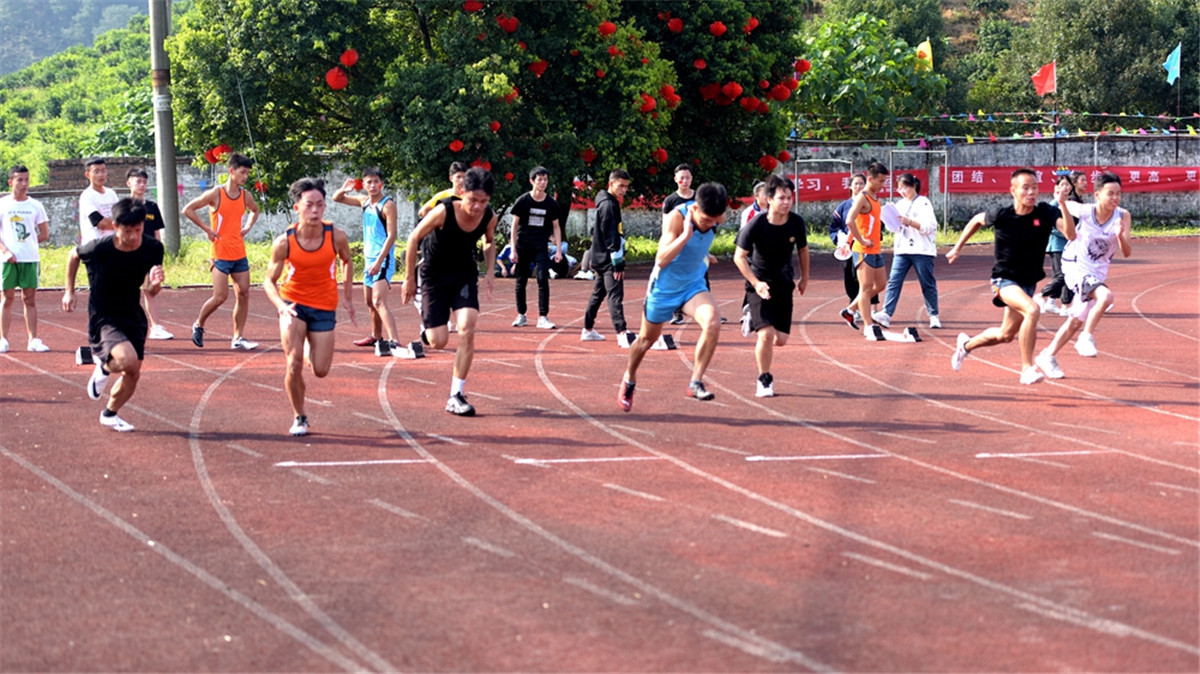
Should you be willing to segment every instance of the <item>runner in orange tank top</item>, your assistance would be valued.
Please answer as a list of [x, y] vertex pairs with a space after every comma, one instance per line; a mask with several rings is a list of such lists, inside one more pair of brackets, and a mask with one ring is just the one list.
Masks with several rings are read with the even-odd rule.
[[[885, 339], [881, 327], [875, 324], [871, 316], [871, 298], [886, 289], [886, 269], [881, 249], [881, 238], [882, 226], [879, 194], [887, 179], [888, 169], [881, 162], [873, 162], [867, 169], [867, 185], [855, 200], [849, 212], [856, 217], [850, 218], [848, 224], [852, 241], [852, 262], [855, 267], [860, 288], [855, 302], [863, 320], [863, 333], [865, 338], [872, 341], [881, 341]], [[850, 326], [858, 329], [851, 319]]]
[[264, 291], [279, 313], [281, 339], [286, 359], [285, 388], [295, 416], [289, 432], [295, 437], [308, 434], [309, 424], [305, 411], [304, 363], [308, 361], [316, 378], [324, 378], [331, 368], [334, 348], [334, 331], [338, 298], [336, 273], [339, 259], [343, 284], [343, 302], [352, 323], [356, 325], [352, 296], [353, 266], [348, 237], [344, 231], [323, 220], [326, 204], [324, 180], [305, 178], [292, 183], [290, 193], [300, 221], [274, 240], [266, 278], [263, 285]]
[[[227, 299], [230, 279], [236, 290], [233, 318], [234, 324], [231, 348], [235, 350], [251, 350], [259, 345], [244, 338], [243, 332], [248, 314], [248, 303], [250, 280], [249, 264], [245, 254], [244, 238], [258, 218], [259, 208], [253, 196], [244, 188], [254, 162], [247, 157], [233, 152], [228, 159], [228, 178], [225, 186], [216, 186], [190, 202], [183, 209], [183, 215], [203, 230], [213, 244], [213, 261], [211, 272], [214, 293], [203, 305], [192, 329], [192, 341], [198, 347], [204, 347], [205, 322]], [[209, 210], [209, 225], [205, 224], [197, 213], [202, 207]]]

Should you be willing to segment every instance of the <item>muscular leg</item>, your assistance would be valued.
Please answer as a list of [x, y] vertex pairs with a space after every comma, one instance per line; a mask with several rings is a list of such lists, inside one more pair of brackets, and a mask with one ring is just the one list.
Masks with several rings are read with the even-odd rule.
[[636, 372], [645, 355], [662, 333], [662, 324], [649, 323], [643, 313], [643, 318], [638, 335], [634, 342], [630, 345], [626, 371], [624, 375], [624, 381], [631, 383], [636, 383]]
[[140, 378], [141, 362], [132, 343], [125, 341], [114, 346], [105, 365], [109, 373], [121, 375], [111, 389], [106, 409], [117, 413], [123, 405], [131, 398], [135, 391]]
[[453, 376], [458, 379], [466, 379], [473, 361], [475, 331], [479, 310], [471, 308], [463, 308], [458, 311], [457, 320], [459, 339], [453, 369]]
[[773, 358], [773, 350], [777, 335], [777, 332], [773, 326], [766, 326], [758, 330], [755, 348], [755, 358], [758, 369], [760, 375], [770, 372]]
[[398, 342], [395, 317], [387, 303], [390, 285], [387, 281], [380, 280], [374, 283], [374, 298], [369, 304], [372, 308], [372, 326], [373, 334], [386, 335], [389, 341]]
[[702, 332], [695, 349], [694, 362], [691, 381], [701, 381], [714, 354], [717, 346], [721, 326], [719, 311], [710, 293], [705, 292], [692, 297], [683, 307], [684, 313], [689, 315], [700, 325]]
[[1000, 290], [1000, 296], [1006, 305], [1002, 326], [990, 328], [968, 341], [966, 347], [968, 352], [978, 347], [985, 347], [1010, 342], [1016, 337], [1019, 342], [1023, 369], [1033, 366], [1034, 351], [1036, 347], [1036, 333], [1040, 310], [1035, 302], [1019, 286], [1009, 285]]
[[250, 279], [250, 272], [236, 272], [231, 275], [236, 291], [234, 313], [234, 338], [242, 337], [248, 313], [248, 306]]
[[307, 325], [304, 321], [285, 315], [280, 322], [281, 338], [286, 360], [285, 389], [295, 417], [304, 415], [305, 385], [303, 374], [305, 359], [305, 342], [308, 335]]
[[229, 276], [220, 271], [214, 267], [211, 272], [213, 287], [213, 294], [202, 306], [199, 316], [196, 321], [197, 326], [204, 327], [206, 320], [227, 300], [229, 289], [228, 291]]
[[374, 303], [373, 294], [373, 286], [364, 284], [363, 289], [364, 301], [369, 310], [371, 337], [377, 340], [381, 338], [383, 334], [381, 321]]
[[8, 339], [10, 326], [11, 326], [12, 310], [15, 299], [15, 294], [16, 288], [4, 290], [2, 295], [0, 295], [0, 338]]

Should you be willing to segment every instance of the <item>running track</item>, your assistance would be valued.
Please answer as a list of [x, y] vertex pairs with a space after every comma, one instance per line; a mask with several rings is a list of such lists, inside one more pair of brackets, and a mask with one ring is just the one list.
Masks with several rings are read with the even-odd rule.
[[[741, 285], [729, 261], [713, 269], [714, 294], [730, 318], [707, 380], [717, 399], [703, 404], [683, 397], [697, 331], [693, 323], [671, 328], [681, 350], [648, 354], [632, 413], [621, 413], [614, 400], [625, 360], [602, 308], [599, 325], [609, 342], [579, 343], [579, 324], [590, 283], [554, 281], [551, 316], [562, 330], [513, 329], [511, 281], [497, 280], [495, 299], [484, 302], [476, 361], [466, 389], [481, 416], [464, 420], [444, 413], [451, 357], [441, 352], [419, 361], [382, 360], [348, 343], [363, 332], [342, 322], [331, 376], [308, 382], [314, 435], [292, 440], [274, 315], [260, 290], [253, 291], [248, 336], [264, 345], [250, 355], [227, 350], [231, 301], [209, 322], [209, 347], [196, 350], [185, 337], [206, 290], [171, 290], [160, 297], [174, 342], [150, 342], [143, 385], [123, 414], [138, 430], [121, 436], [98, 427], [99, 406], [83, 393], [89, 370], [74, 365], [68, 349], [84, 341], [85, 313], [62, 314], [57, 291], [40, 292], [41, 335], [55, 352], [26, 354], [22, 334], [0, 359], [0, 671], [1049, 671], [1194, 672], [1200, 670], [1200, 443], [1197, 239], [1135, 240], [1134, 259], [1115, 261], [1110, 281], [1119, 303], [1096, 334], [1101, 357], [1084, 360], [1068, 346], [1059, 357], [1068, 379], [1021, 387], [1016, 344], [978, 351], [957, 374], [948, 367], [955, 334], [999, 323], [987, 296], [991, 246], [976, 246], [954, 266], [938, 261], [944, 331], [923, 330], [923, 344], [867, 343], [840, 322], [841, 271], [827, 254], [815, 255], [809, 294], [797, 300], [792, 342], [775, 354], [776, 399], [755, 399], [752, 343], [737, 332]], [[917, 280], [909, 278], [894, 325], [925, 325]], [[647, 268], [636, 268], [627, 284], [627, 314], [636, 326]], [[403, 334], [415, 332], [415, 313], [398, 308]], [[1063, 320], [1044, 317], [1041, 340]]]

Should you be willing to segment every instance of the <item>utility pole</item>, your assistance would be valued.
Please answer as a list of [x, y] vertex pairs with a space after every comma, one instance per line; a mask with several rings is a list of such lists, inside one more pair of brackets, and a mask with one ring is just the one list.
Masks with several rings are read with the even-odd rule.
[[169, 0], [149, 0], [151, 43], [151, 59], [157, 176], [157, 188], [160, 208], [164, 218], [164, 241], [167, 252], [173, 255], [178, 254], [180, 246], [179, 210], [173, 116], [171, 104], [169, 63], [164, 48], [164, 41], [167, 35], [170, 16]]

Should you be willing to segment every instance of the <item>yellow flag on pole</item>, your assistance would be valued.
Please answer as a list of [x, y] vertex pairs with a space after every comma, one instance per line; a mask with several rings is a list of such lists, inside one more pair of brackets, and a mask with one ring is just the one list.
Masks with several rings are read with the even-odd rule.
[[917, 55], [918, 59], [917, 68], [918, 71], [925, 69], [933, 71], [933, 59], [931, 40], [927, 39], [917, 46]]

